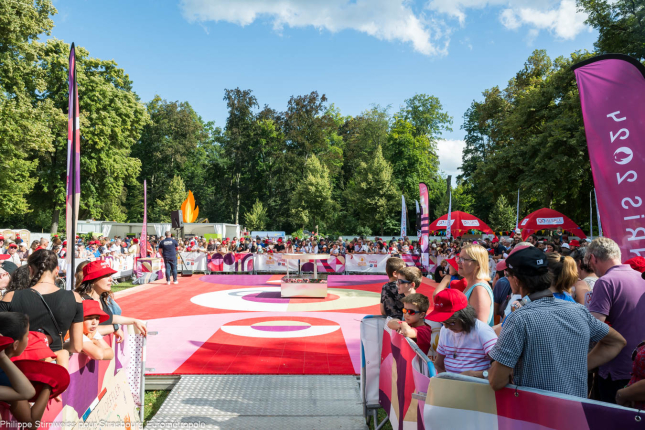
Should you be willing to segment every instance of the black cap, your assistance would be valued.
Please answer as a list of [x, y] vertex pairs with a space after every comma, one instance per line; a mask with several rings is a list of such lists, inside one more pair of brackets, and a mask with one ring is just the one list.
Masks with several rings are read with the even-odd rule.
[[18, 269], [18, 266], [12, 262], [8, 261], [3, 261], [0, 265], [2, 268], [3, 269], [11, 275], [14, 271]]
[[544, 252], [532, 246], [511, 253], [505, 261], [508, 268], [517, 272], [526, 272], [534, 274], [545, 274], [548, 270], [546, 256]]

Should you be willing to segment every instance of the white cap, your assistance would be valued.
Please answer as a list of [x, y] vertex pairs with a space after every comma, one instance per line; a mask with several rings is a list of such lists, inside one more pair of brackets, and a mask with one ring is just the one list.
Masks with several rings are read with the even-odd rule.
[[565, 248], [570, 249], [570, 245], [568, 243], [564, 243], [560, 246], [563, 248]]

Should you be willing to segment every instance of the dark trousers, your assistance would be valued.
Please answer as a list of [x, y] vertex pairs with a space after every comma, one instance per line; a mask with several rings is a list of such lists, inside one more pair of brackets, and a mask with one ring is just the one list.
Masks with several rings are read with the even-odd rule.
[[170, 281], [171, 273], [174, 281], [177, 281], [177, 263], [176, 258], [174, 259], [164, 259], [165, 263], [166, 279], [168, 281]]
[[600, 400], [601, 401], [609, 403], [616, 403], [615, 399], [617, 391], [625, 387], [629, 383], [629, 379], [617, 380], [613, 380], [609, 374], [607, 380], [599, 376], [598, 379], [598, 386], [599, 390]]

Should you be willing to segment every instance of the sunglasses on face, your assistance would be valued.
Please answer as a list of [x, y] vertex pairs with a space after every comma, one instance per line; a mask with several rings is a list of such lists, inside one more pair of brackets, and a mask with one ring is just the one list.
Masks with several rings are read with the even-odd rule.
[[403, 279], [399, 279], [395, 282], [400, 285], [401, 284], [407, 284], [412, 283], [412, 281], [402, 280]]
[[412, 316], [414, 315], [424, 313], [420, 311], [410, 310], [412, 309], [403, 308], [402, 311], [404, 314], [408, 314]]

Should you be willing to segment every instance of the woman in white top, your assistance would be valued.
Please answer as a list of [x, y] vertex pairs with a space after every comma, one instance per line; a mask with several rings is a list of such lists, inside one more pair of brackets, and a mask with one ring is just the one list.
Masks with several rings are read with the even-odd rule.
[[572, 295], [577, 302], [588, 307], [593, 293], [594, 286], [598, 278], [593, 271], [585, 261], [586, 248], [577, 248], [569, 255], [575, 260], [577, 267], [579, 280], [575, 285], [575, 290], [572, 291]]
[[430, 320], [444, 323], [440, 332], [437, 350], [437, 358], [434, 363], [438, 372], [450, 372], [464, 374], [470, 376], [487, 378], [487, 372], [490, 367], [491, 360], [488, 354], [497, 341], [497, 336], [490, 326], [478, 319], [475, 309], [469, 305], [466, 296], [457, 289], [446, 289], [437, 294], [434, 298], [434, 310], [426, 318]]

